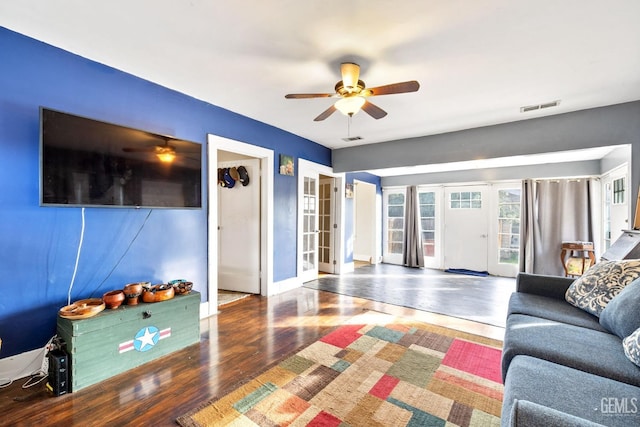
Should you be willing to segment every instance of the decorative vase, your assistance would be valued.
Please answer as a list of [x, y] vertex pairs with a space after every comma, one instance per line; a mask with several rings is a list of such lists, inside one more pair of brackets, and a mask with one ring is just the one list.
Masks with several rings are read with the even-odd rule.
[[139, 298], [142, 293], [143, 287], [143, 282], [136, 283], [132, 283], [125, 285], [123, 291], [125, 295], [127, 305], [137, 305], [139, 301]]

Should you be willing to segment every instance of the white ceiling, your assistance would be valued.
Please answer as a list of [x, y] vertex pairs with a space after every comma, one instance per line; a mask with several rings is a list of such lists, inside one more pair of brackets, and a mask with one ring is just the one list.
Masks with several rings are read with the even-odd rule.
[[[120, 0], [98, 1], [62, 0], [1, 0], [0, 5], [0, 25], [181, 92], [288, 131], [334, 149], [355, 145], [341, 140], [348, 135], [364, 137], [358, 144], [377, 143], [550, 115], [640, 99], [640, 1], [636, 0], [319, 0]], [[361, 78], [369, 87], [416, 79], [422, 86], [416, 93], [376, 97], [369, 99], [389, 114], [378, 121], [361, 112], [354, 116], [349, 130], [347, 117], [337, 112], [321, 123], [312, 120], [336, 100], [332, 99], [285, 100], [286, 93], [329, 92], [340, 78], [339, 63], [346, 60], [361, 64]], [[561, 100], [558, 107], [521, 114], [521, 106]]]

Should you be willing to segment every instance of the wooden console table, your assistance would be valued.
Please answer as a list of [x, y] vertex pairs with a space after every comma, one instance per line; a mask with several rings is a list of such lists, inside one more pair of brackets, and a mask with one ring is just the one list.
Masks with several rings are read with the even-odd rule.
[[178, 295], [170, 300], [152, 303], [142, 303], [130, 306], [125, 305], [112, 310], [106, 309], [95, 316], [86, 319], [72, 320], [59, 316], [57, 320], [57, 333], [64, 341], [71, 365], [69, 382], [73, 392], [81, 389], [200, 341], [199, 319], [200, 293], [193, 291], [186, 295]]
[[[592, 265], [596, 262], [594, 250], [594, 246], [592, 242], [562, 242], [560, 258], [565, 272], [565, 276], [580, 276]], [[567, 258], [567, 252], [570, 256]]]

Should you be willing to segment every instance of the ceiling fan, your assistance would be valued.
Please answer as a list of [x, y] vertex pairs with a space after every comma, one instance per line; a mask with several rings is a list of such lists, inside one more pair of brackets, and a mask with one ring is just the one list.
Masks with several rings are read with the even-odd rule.
[[200, 163], [200, 145], [198, 144], [169, 137], [155, 134], [147, 134], [142, 139], [147, 141], [139, 141], [144, 146], [138, 147], [123, 147], [122, 151], [128, 153], [147, 153], [154, 156], [163, 163], [170, 164], [177, 160], [180, 162], [180, 165], [185, 166], [185, 162], [189, 162], [190, 166], [194, 164], [193, 162]]
[[363, 81], [359, 80], [360, 66], [357, 64], [349, 62], [341, 63], [341, 70], [342, 80], [337, 82], [335, 86], [335, 93], [286, 94], [284, 98], [291, 99], [320, 98], [341, 98], [335, 103], [315, 118], [314, 121], [321, 121], [326, 119], [337, 110], [350, 117], [361, 109], [375, 119], [379, 119], [386, 116], [387, 112], [365, 99], [374, 96], [414, 92], [418, 90], [421, 85], [415, 80], [385, 85], [368, 89]]
[[134, 153], [151, 153], [155, 154], [157, 158], [161, 161], [165, 163], [170, 163], [174, 161], [176, 157], [176, 152], [175, 147], [169, 145], [169, 138], [164, 138], [164, 144], [157, 145], [146, 147], [137, 148], [129, 147], [125, 147], [121, 149], [125, 152]]

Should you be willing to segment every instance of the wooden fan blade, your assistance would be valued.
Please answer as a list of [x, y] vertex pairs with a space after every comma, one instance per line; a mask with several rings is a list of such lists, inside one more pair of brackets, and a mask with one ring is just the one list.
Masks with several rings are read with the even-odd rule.
[[155, 151], [155, 147], [137, 148], [125, 147], [121, 149], [125, 152], [153, 152]]
[[413, 80], [414, 81], [409, 81], [397, 83], [371, 88], [365, 90], [365, 96], [373, 96], [393, 94], [413, 92], [417, 92], [420, 86], [417, 81]]
[[388, 113], [377, 106], [368, 101], [365, 101], [364, 105], [362, 106], [362, 110], [366, 112], [368, 114], [375, 119], [379, 119], [385, 117]]
[[315, 98], [319, 98], [334, 97], [338, 95], [334, 93], [328, 94], [330, 93], [309, 93], [307, 94], [289, 94], [285, 95], [286, 100], [287, 99], [296, 99]]
[[331, 106], [314, 119], [314, 121], [321, 121], [326, 119], [327, 118], [336, 111], [336, 109], [334, 105], [331, 105]]
[[346, 62], [341, 64], [341, 71], [343, 86], [348, 92], [352, 92], [358, 85], [360, 68], [358, 64]]

